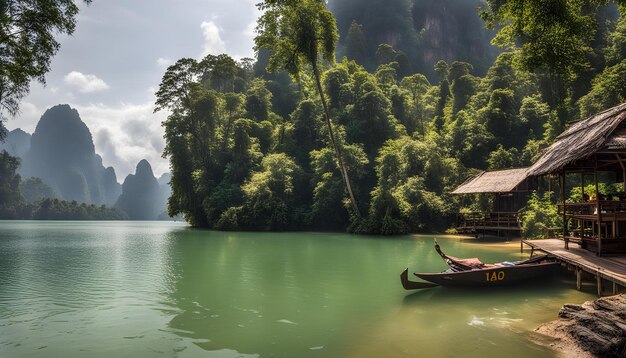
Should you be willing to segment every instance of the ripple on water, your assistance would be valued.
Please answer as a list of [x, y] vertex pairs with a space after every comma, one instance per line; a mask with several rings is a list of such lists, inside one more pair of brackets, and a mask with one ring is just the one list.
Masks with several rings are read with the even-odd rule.
[[[398, 284], [397, 273], [407, 266], [427, 271], [440, 271], [444, 265], [432, 249], [432, 238], [367, 238], [337, 234], [287, 233], [282, 234], [226, 233], [185, 229], [174, 224], [146, 223], [2, 223], [0, 227], [0, 357], [32, 355], [39, 347], [46, 356], [84, 356], [98, 351], [105, 356], [130, 355], [252, 357], [279, 355], [299, 357], [328, 356], [375, 357], [412, 356], [457, 356], [469, 352], [483, 357], [495, 352], [508, 358], [551, 356], [511, 332], [529, 332], [538, 321], [550, 319], [565, 301], [584, 301], [586, 294], [571, 290], [572, 282], [558, 282], [552, 287], [494, 291], [489, 293], [434, 289], [408, 297]], [[439, 242], [457, 256], [477, 256], [488, 262], [519, 259], [519, 246], [509, 252], [443, 239]], [[454, 337], [454, 345], [448, 344], [450, 335]]]

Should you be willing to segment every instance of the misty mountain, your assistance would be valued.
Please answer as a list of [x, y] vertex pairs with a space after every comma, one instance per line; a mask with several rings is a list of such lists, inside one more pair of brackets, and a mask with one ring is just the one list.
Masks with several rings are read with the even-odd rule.
[[22, 177], [39, 177], [64, 199], [91, 204], [99, 204], [112, 205], [120, 195], [121, 187], [117, 180], [113, 167], [105, 168], [102, 163], [102, 158], [95, 153], [95, 149], [91, 133], [86, 125], [81, 119], [78, 111], [67, 105], [57, 105], [47, 110], [41, 118], [31, 138], [29, 151], [24, 155], [22, 163]]
[[[411, 66], [411, 71], [426, 74], [432, 82], [436, 79], [433, 67], [438, 60], [470, 62], [474, 67], [476, 75], [484, 75], [500, 51], [489, 43], [496, 32], [484, 29], [484, 22], [480, 19], [477, 9], [484, 4], [484, 0], [330, 0], [329, 7], [336, 16], [340, 37], [338, 48], [339, 57], [346, 55], [351, 59], [355, 59], [370, 70], [374, 70], [378, 65], [375, 60], [377, 47], [383, 43], [391, 45], [396, 51], [400, 51], [407, 56]], [[349, 33], [353, 20], [361, 27], [361, 33], [357, 35]], [[361, 54], [361, 61], [354, 57], [356, 48]]]
[[43, 199], [59, 199], [60, 195], [54, 191], [54, 189], [45, 183], [38, 177], [30, 177], [21, 181], [19, 185], [19, 189], [22, 196], [26, 201], [27, 203], [31, 204]]
[[0, 151], [5, 150], [12, 156], [23, 158], [30, 149], [31, 135], [25, 132], [22, 129], [18, 128], [9, 132], [4, 142], [0, 142]]
[[135, 173], [127, 176], [122, 186], [122, 192], [114, 207], [126, 212], [130, 220], [156, 220], [165, 208], [161, 188], [153, 173], [151, 166], [146, 159], [140, 161], [137, 165]]

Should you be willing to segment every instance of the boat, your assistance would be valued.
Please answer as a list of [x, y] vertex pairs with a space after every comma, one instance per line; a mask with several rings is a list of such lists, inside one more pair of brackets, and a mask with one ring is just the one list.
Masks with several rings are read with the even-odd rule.
[[537, 255], [525, 260], [510, 262], [506, 261], [493, 264], [482, 263], [478, 258], [467, 258], [463, 259], [445, 255], [435, 239], [435, 249], [447, 264], [450, 269], [437, 273], [413, 273], [419, 278], [425, 281], [410, 281], [408, 277], [408, 268], [401, 273], [401, 281], [404, 288], [408, 290], [419, 289], [440, 286], [502, 286], [526, 280], [553, 272], [559, 265], [555, 259], [547, 255]]

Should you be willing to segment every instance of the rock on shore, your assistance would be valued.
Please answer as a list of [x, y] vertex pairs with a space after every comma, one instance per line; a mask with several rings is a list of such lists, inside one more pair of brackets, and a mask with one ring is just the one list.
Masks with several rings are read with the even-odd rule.
[[554, 338], [551, 347], [568, 357], [617, 357], [622, 358], [626, 357], [626, 294], [602, 298], [593, 301], [588, 301], [581, 305], [565, 304], [559, 312], [560, 319], [550, 322], [536, 329], [538, 333]]

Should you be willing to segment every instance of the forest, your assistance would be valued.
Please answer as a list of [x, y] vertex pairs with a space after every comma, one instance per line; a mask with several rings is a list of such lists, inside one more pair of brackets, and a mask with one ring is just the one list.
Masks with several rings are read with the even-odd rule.
[[0, 202], [0, 218], [4, 219], [49, 220], [124, 220], [129, 218], [123, 211], [101, 205], [86, 204], [74, 201], [58, 200], [51, 188], [42, 182], [40, 178], [29, 178], [23, 181], [17, 170], [20, 164], [19, 158], [12, 157], [4, 150], [0, 155]]
[[[236, 60], [226, 54], [205, 56], [201, 61], [183, 57], [165, 71], [157, 96], [156, 109], [171, 111], [164, 124], [166, 135], [165, 157], [170, 160], [172, 193], [168, 203], [169, 215], [181, 214], [194, 226], [223, 230], [337, 230], [382, 235], [444, 230], [453, 224], [462, 202], [448, 192], [470, 175], [482, 170], [527, 166], [572, 121], [624, 101], [626, 94], [626, 19], [622, 1], [531, 1], [491, 0], [476, 9], [486, 27], [496, 33], [491, 42], [501, 50], [482, 77], [476, 74], [472, 62], [438, 60], [433, 69], [437, 79], [431, 81], [424, 73], [412, 73], [402, 52], [387, 43], [378, 43], [374, 57], [360, 58], [367, 36], [361, 24], [352, 21], [345, 39], [343, 57], [337, 58], [336, 47], [339, 36], [336, 17], [318, 0], [267, 0], [259, 5], [264, 15], [258, 20], [256, 42], [257, 59]], [[486, 205], [479, 197], [465, 206]]]
[[[365, 1], [265, 0], [258, 5], [262, 15], [257, 22], [254, 58], [235, 59], [227, 54], [209, 55], [201, 59], [181, 58], [166, 69], [158, 89], [155, 111], [166, 111], [164, 157], [170, 161], [172, 192], [167, 203], [169, 216], [182, 215], [192, 226], [223, 230], [346, 230], [356, 233], [392, 235], [410, 232], [439, 232], [452, 227], [459, 211], [489, 205], [484, 196], [463, 202], [449, 191], [478, 171], [526, 166], [571, 122], [626, 100], [626, 0], [515, 1], [511, 0], [458, 1], [412, 0]], [[16, 111], [31, 79], [41, 81], [59, 44], [44, 35], [42, 42], [10, 44], [31, 57], [34, 65], [21, 72], [15, 66], [0, 75], [1, 81], [14, 85], [15, 91], [4, 93], [0, 103], [10, 114]], [[0, 169], [0, 202], [10, 213], [23, 204], [15, 160], [3, 154]], [[62, 33], [72, 34], [77, 8], [70, 3], [67, 13], [58, 12], [49, 25]], [[48, 50], [35, 59], [37, 45]], [[532, 203], [540, 208], [544, 198], [538, 196]], [[8, 58], [1, 61], [17, 64], [19, 59]], [[58, 207], [71, 208], [70, 202]]]

